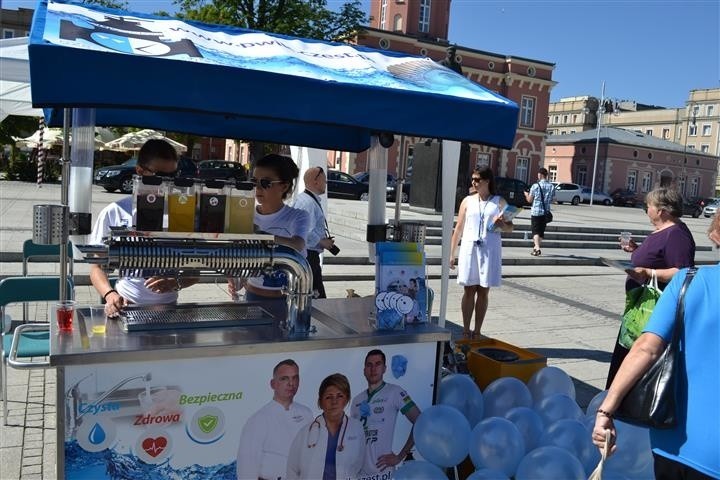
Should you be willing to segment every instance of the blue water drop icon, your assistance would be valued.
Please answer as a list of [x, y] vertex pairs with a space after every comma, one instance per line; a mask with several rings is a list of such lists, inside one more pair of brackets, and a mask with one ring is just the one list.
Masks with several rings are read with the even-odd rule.
[[91, 429], [88, 436], [88, 439], [91, 444], [98, 445], [104, 442], [106, 438], [106, 432], [99, 423], [96, 423]]

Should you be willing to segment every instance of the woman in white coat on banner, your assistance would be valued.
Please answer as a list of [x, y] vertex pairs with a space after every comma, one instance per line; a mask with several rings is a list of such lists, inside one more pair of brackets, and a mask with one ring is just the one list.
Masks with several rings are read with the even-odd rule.
[[362, 425], [358, 420], [351, 418], [345, 413], [345, 409], [351, 398], [350, 383], [344, 375], [337, 373], [324, 378], [320, 386], [318, 404], [323, 413], [315, 418], [311, 423], [300, 429], [291, 446], [287, 466], [287, 480], [301, 480], [312, 479], [323, 480], [350, 479], [359, 477], [365, 455], [365, 435]]

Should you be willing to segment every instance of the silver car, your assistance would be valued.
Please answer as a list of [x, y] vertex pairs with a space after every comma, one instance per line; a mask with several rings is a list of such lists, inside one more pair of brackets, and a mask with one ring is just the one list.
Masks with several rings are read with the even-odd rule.
[[720, 206], [720, 200], [716, 200], [716, 201], [705, 206], [702, 213], [707, 218], [708, 218], [716, 214], [717, 211]]
[[[598, 191], [592, 192], [593, 200], [593, 204], [602, 204], [608, 206], [613, 205], [613, 200], [607, 193]], [[591, 195], [591, 188], [587, 187], [582, 187], [582, 203], [589, 203]]]

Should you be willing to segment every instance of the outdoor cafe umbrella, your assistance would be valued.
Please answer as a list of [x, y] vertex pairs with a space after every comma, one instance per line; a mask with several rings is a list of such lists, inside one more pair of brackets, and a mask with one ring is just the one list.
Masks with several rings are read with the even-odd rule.
[[186, 152], [188, 147], [167, 137], [157, 131], [150, 129], [145, 129], [135, 132], [131, 132], [105, 144], [105, 149], [125, 151], [134, 151], [139, 150], [147, 140], [154, 139], [159, 139], [164, 140], [169, 143], [179, 152]]
[[[63, 145], [63, 133], [62, 128], [53, 128], [43, 127], [42, 131], [39, 129], [30, 136], [25, 138], [15, 137], [16, 146], [30, 148], [39, 148], [41, 144], [45, 149]], [[100, 136], [96, 127], [95, 149], [105, 148], [105, 143], [99, 138]]]

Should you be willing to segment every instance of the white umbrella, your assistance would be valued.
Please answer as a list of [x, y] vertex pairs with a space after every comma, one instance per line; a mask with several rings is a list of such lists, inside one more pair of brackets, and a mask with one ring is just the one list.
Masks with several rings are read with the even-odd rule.
[[63, 143], [63, 134], [61, 128], [53, 128], [43, 127], [42, 131], [39, 129], [30, 136], [25, 138], [13, 137], [16, 142], [16, 146], [31, 148], [38, 148], [40, 145], [41, 140], [42, 142], [42, 148], [50, 148], [54, 146], [61, 146]]
[[186, 146], [167, 137], [161, 133], [150, 129], [146, 129], [136, 132], [132, 132], [122, 136], [105, 144], [105, 149], [125, 151], [134, 151], [139, 150], [147, 140], [154, 139], [160, 139], [166, 141], [175, 148], [175, 150], [181, 153], [188, 151]]
[[[50, 128], [44, 127], [42, 134], [39, 130], [34, 133], [30, 136], [25, 138], [14, 137], [17, 147], [38, 148], [42, 140], [42, 148], [50, 148], [54, 146], [63, 146], [63, 132], [62, 128]], [[105, 147], [105, 143], [98, 137], [102, 136], [97, 131], [96, 127], [95, 149], [99, 149]]]
[[32, 108], [30, 89], [30, 80], [27, 45], [28, 39], [24, 38], [0, 39], [0, 122], [8, 115], [34, 116], [38, 117], [43, 115], [43, 110]]

